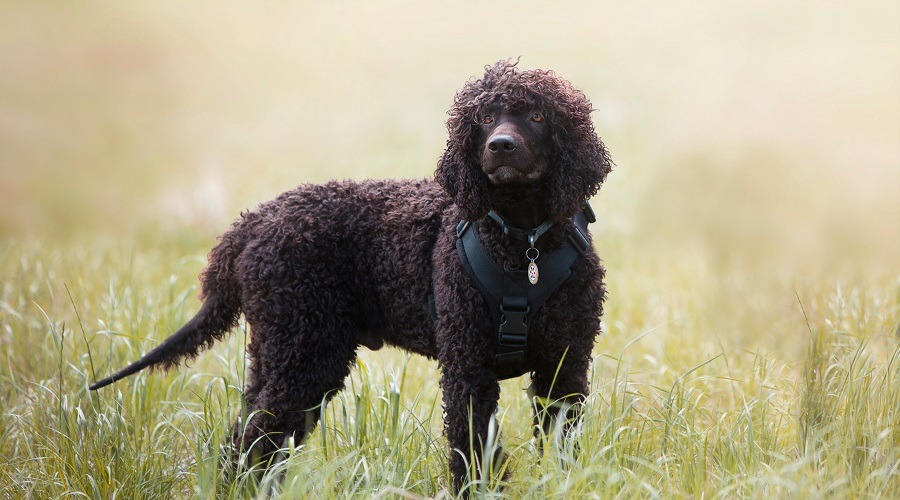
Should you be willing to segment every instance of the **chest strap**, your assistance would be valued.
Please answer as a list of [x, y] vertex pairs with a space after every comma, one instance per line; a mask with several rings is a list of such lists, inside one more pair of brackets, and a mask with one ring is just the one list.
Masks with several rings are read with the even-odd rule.
[[536, 262], [540, 270], [540, 278], [534, 286], [529, 282], [525, 270], [506, 272], [487, 255], [480, 240], [479, 223], [461, 222], [457, 227], [457, 250], [464, 268], [473, 279], [485, 297], [491, 309], [495, 325], [498, 325], [497, 349], [495, 357], [495, 370], [500, 380], [517, 377], [529, 371], [524, 362], [527, 348], [528, 327], [531, 319], [553, 292], [557, 290], [572, 274], [571, 267], [591, 246], [587, 238], [587, 225], [596, 219], [588, 204], [574, 218], [575, 228], [561, 247], [549, 253], [542, 253]]

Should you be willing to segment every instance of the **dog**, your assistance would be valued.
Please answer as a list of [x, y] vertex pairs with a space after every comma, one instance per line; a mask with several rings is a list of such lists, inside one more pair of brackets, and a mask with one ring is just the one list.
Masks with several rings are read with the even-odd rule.
[[250, 326], [249, 371], [244, 395], [250, 421], [236, 423], [230, 445], [257, 463], [269, 459], [290, 437], [299, 444], [318, 422], [321, 404], [342, 388], [360, 345], [375, 350], [386, 344], [438, 360], [441, 370], [445, 431], [451, 449], [449, 464], [455, 490], [461, 491], [471, 479], [469, 457], [481, 462], [491, 417], [497, 408], [501, 378], [529, 373], [535, 402], [535, 434], [546, 431], [551, 422], [577, 418], [579, 404], [588, 393], [588, 370], [606, 295], [603, 267], [590, 242], [585, 220], [593, 217], [585, 202], [598, 191], [613, 165], [607, 149], [593, 129], [590, 101], [568, 82], [550, 71], [518, 69], [517, 63], [502, 61], [485, 68], [484, 77], [469, 80], [454, 98], [447, 124], [449, 136], [433, 180], [344, 181], [298, 187], [240, 217], [213, 248], [201, 278], [203, 303], [198, 313], [173, 335], [130, 366], [90, 386], [93, 391], [148, 367], [168, 369], [208, 347], [235, 327], [242, 313]]

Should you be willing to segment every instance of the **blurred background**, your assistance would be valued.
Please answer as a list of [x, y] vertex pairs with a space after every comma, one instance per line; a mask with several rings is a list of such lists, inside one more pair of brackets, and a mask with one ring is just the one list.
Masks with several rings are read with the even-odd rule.
[[[107, 239], [165, 245], [165, 234], [184, 232], [200, 235], [200, 256], [239, 213], [299, 184], [337, 178], [430, 177], [444, 145], [446, 112], [457, 89], [495, 60], [521, 57], [520, 67], [553, 69], [587, 94], [595, 107], [594, 122], [617, 164], [594, 203], [600, 219], [593, 229], [595, 244], [609, 269], [610, 291], [606, 332], [635, 331], [679, 319], [682, 328], [719, 334], [748, 348], [763, 343], [775, 348], [802, 324], [797, 299], [808, 284], [886, 284], [900, 277], [900, 5], [897, 1], [830, 2], [728, 1], [709, 2], [303, 2], [4, 2], [0, 8], [0, 239], [15, 244], [70, 245]], [[685, 299], [695, 304], [680, 310], [704, 313], [685, 319], [677, 312]]]

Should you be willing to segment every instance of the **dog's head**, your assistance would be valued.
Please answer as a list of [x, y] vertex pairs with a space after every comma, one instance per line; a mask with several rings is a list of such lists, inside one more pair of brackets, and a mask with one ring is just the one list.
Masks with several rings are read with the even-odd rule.
[[485, 68], [484, 78], [470, 81], [456, 94], [447, 124], [449, 135], [446, 149], [438, 163], [436, 179], [459, 207], [464, 218], [470, 220], [481, 218], [502, 199], [544, 200], [549, 217], [557, 221], [572, 217], [599, 188], [612, 166], [608, 151], [595, 133], [590, 117], [592, 109], [589, 100], [567, 81], [557, 77], [553, 72], [540, 70], [520, 71], [512, 61], [501, 61]]

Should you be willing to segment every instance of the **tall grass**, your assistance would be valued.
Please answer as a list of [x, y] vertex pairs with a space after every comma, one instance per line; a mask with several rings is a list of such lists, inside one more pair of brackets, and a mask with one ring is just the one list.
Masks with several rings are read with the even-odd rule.
[[[169, 250], [115, 248], [72, 254], [38, 245], [14, 244], [3, 249], [3, 326], [0, 430], [0, 495], [39, 498], [81, 494], [94, 498], [196, 496], [205, 498], [258, 496], [338, 498], [382, 496], [411, 498], [449, 494], [436, 367], [424, 360], [394, 352], [363, 353], [345, 387], [324, 410], [324, 422], [302, 446], [285, 450], [285, 460], [264, 475], [245, 471], [227, 482], [220, 447], [241, 409], [240, 394], [246, 366], [241, 349], [248, 333], [240, 327], [230, 339], [175, 373], [143, 373], [94, 394], [85, 390], [89, 381], [135, 358], [176, 328], [197, 304], [192, 297], [203, 250], [192, 241], [175, 238]], [[543, 455], [531, 437], [531, 405], [520, 381], [505, 382], [498, 420], [512, 473], [508, 483], [473, 484], [483, 495], [516, 498], [691, 496], [843, 496], [889, 498], [900, 496], [900, 354], [897, 337], [899, 281], [889, 281], [879, 286], [798, 291], [795, 306], [805, 319], [796, 334], [808, 348], [802, 363], [788, 363], [776, 353], [739, 351], [694, 335], [694, 349], [653, 354], [669, 326], [633, 332], [628, 338], [605, 337], [598, 346], [592, 376], [593, 393], [583, 407], [584, 417], [571, 437], [557, 433], [547, 437]], [[624, 323], [616, 335], [628, 330], [626, 317], [612, 308], [606, 321]]]

